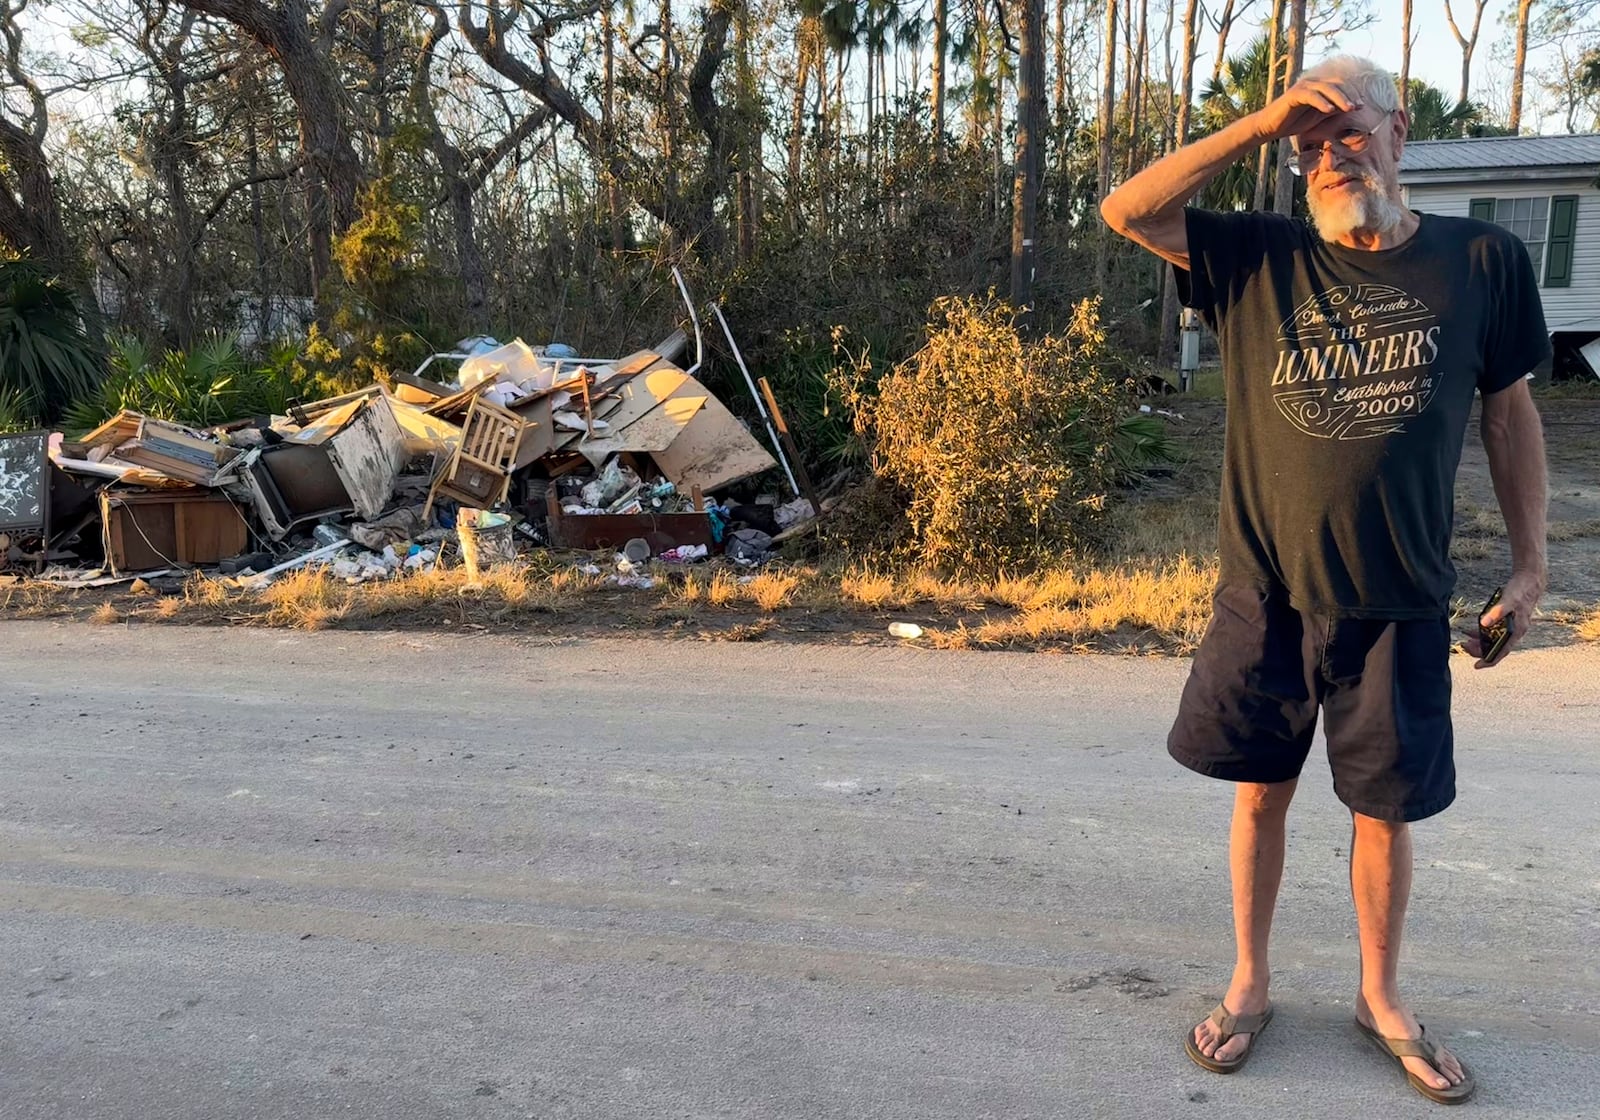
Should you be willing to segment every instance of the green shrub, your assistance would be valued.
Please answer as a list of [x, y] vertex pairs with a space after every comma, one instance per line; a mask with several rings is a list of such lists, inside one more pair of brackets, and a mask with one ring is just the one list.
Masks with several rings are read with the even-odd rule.
[[36, 420], [30, 406], [19, 389], [0, 387], [0, 434], [4, 434], [29, 430], [35, 426]]
[[882, 376], [873, 395], [860, 365], [843, 377], [842, 391], [855, 409], [855, 426], [869, 447], [875, 471], [903, 493], [913, 544], [922, 561], [950, 570], [990, 572], [1078, 555], [1093, 542], [1114, 487], [1150, 462], [1172, 454], [1157, 420], [1133, 414], [1123, 387], [1126, 365], [1107, 348], [1096, 299], [1080, 302], [1065, 334], [1024, 342], [1010, 306], [991, 297], [936, 300], [923, 349]]
[[120, 410], [129, 409], [151, 417], [193, 426], [207, 426], [257, 415], [284, 412], [290, 399], [315, 396], [317, 385], [302, 372], [293, 349], [274, 350], [263, 363], [252, 363], [240, 354], [231, 337], [212, 337], [187, 352], [171, 350], [155, 354], [139, 340], [124, 336], [111, 342], [110, 374], [98, 390], [76, 401], [64, 417], [64, 426], [73, 431], [90, 430]]
[[84, 310], [77, 293], [30, 260], [0, 260], [0, 392], [7, 395], [10, 408], [30, 423], [54, 421], [69, 403], [92, 392], [101, 379], [100, 360], [84, 331]]

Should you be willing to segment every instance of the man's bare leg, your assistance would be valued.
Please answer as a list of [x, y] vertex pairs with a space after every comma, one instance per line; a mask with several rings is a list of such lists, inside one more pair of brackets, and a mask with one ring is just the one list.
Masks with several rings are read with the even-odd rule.
[[[1274, 784], [1242, 783], [1238, 784], [1230, 834], [1230, 860], [1236, 945], [1236, 966], [1223, 1004], [1234, 1015], [1259, 1014], [1267, 1007], [1270, 976], [1268, 957], [1269, 935], [1284, 864], [1286, 840], [1286, 815], [1298, 782], [1294, 780]], [[1219, 1033], [1209, 1019], [1195, 1027], [1195, 1046], [1205, 1055], [1227, 1062], [1245, 1051], [1252, 1036], [1241, 1033], [1219, 1046]]]
[[[1418, 1022], [1400, 998], [1397, 976], [1404, 921], [1413, 872], [1413, 856], [1409, 825], [1354, 814], [1351, 865], [1352, 892], [1358, 921], [1361, 956], [1361, 980], [1357, 1003], [1357, 1018], [1386, 1038], [1417, 1038], [1420, 1034]], [[1446, 1076], [1442, 1077], [1423, 1058], [1404, 1058], [1405, 1067], [1436, 1089], [1446, 1089], [1464, 1080], [1459, 1061], [1441, 1046], [1438, 1056]]]

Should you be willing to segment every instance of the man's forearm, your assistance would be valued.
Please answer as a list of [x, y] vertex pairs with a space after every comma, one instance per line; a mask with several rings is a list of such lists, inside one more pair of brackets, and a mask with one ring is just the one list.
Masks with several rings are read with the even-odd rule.
[[1172, 219], [1181, 214], [1183, 208], [1206, 184], [1266, 140], [1258, 114], [1252, 114], [1211, 135], [1180, 148], [1137, 174], [1115, 189], [1105, 200], [1102, 210], [1109, 224], [1121, 232]]
[[1508, 532], [1514, 573], [1525, 573], [1536, 576], [1542, 589], [1547, 581], [1547, 471], [1542, 425], [1530, 398], [1501, 416], [1485, 415], [1481, 431], [1495, 491]]

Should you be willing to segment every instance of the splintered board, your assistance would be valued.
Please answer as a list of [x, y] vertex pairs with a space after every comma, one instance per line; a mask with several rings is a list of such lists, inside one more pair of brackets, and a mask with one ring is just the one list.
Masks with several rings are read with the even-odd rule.
[[44, 530], [48, 519], [48, 433], [43, 430], [24, 433], [0, 436], [0, 530]]

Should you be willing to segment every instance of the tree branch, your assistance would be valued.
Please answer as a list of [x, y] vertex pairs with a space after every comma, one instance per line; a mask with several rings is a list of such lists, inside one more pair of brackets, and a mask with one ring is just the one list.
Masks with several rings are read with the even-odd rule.
[[197, 247], [205, 229], [222, 210], [234, 194], [247, 187], [264, 182], [285, 180], [306, 166], [308, 159], [303, 156], [280, 169], [260, 173], [244, 177], [228, 184], [221, 193], [198, 219], [193, 237], [193, 244]]
[[493, 147], [475, 158], [473, 168], [463, 177], [471, 190], [478, 190], [502, 160], [519, 145], [528, 139], [553, 118], [553, 112], [547, 107], [541, 107], [525, 117]]

